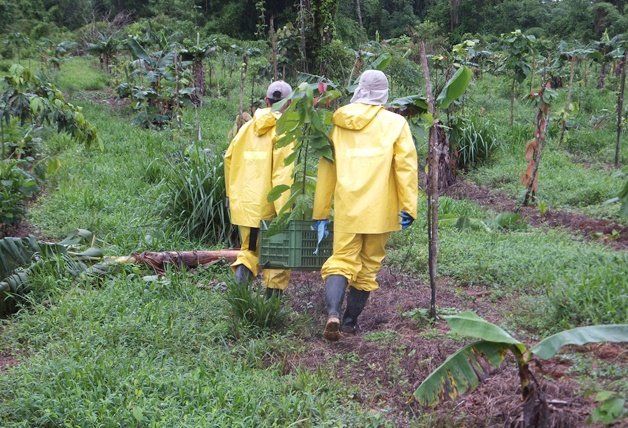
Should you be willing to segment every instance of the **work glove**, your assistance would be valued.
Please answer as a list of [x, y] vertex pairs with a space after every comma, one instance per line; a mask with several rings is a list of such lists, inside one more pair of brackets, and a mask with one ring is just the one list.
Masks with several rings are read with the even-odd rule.
[[411, 215], [404, 211], [401, 211], [399, 215], [400, 219], [400, 224], [401, 226], [404, 230], [410, 226], [414, 221], [415, 220]]
[[312, 229], [316, 231], [317, 235], [317, 245], [315, 250], [313, 254], [318, 255], [319, 248], [320, 244], [323, 240], [329, 236], [329, 232], [328, 228], [329, 220], [325, 219], [321, 220], [315, 220], [314, 225], [312, 225]]

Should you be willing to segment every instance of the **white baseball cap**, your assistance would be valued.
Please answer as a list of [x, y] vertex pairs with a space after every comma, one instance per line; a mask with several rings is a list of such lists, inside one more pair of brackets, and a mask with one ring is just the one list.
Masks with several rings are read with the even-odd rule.
[[292, 88], [289, 84], [282, 80], [272, 82], [269, 86], [267, 90], [266, 97], [273, 101], [279, 101], [284, 99], [290, 96], [292, 92]]

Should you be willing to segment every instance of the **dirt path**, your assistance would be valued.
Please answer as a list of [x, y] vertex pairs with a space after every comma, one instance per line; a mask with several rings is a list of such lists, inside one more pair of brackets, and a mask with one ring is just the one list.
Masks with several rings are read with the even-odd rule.
[[[311, 339], [305, 339], [306, 352], [290, 356], [285, 363], [287, 372], [302, 368], [327, 371], [356, 388], [355, 399], [367, 406], [389, 415], [396, 426], [407, 426], [418, 417], [428, 426], [509, 426], [516, 423], [521, 413], [521, 403], [518, 387], [518, 376], [515, 364], [511, 361], [498, 370], [475, 391], [456, 400], [444, 403], [433, 410], [423, 408], [412, 399], [412, 393], [432, 370], [438, 367], [449, 355], [461, 347], [464, 342], [448, 334], [446, 323], [442, 320], [433, 326], [402, 315], [413, 308], [427, 308], [429, 303], [429, 287], [406, 275], [393, 275], [387, 270], [380, 275], [381, 289], [373, 295], [361, 318], [362, 332], [355, 336], [347, 336], [337, 343], [330, 343], [323, 339], [320, 331], [316, 331]], [[556, 426], [582, 426], [594, 403], [589, 399], [585, 399], [577, 383], [565, 374], [572, 363], [556, 357], [535, 371], [542, 380], [542, 388], [548, 398], [556, 403], [551, 409]], [[489, 320], [504, 325], [504, 316], [511, 311], [518, 300], [514, 297], [493, 301], [485, 288], [479, 287], [458, 288], [445, 279], [440, 283], [438, 299], [440, 308], [457, 308], [461, 310], [473, 310]], [[300, 286], [288, 289], [289, 300], [295, 311], [309, 313], [322, 327], [324, 320], [324, 301], [322, 284], [318, 274], [295, 274], [294, 283]], [[609, 353], [628, 361], [625, 350], [612, 344], [614, 351]]]
[[[628, 249], [628, 227], [610, 220], [596, 219], [581, 214], [558, 210], [548, 210], [543, 216], [535, 207], [523, 207], [520, 212], [533, 226], [563, 227], [576, 234], [591, 240], [602, 242], [615, 249], [624, 250]], [[485, 188], [465, 180], [460, 180], [446, 190], [445, 195], [457, 199], [466, 199], [471, 200], [485, 207], [498, 211], [514, 211], [517, 204], [515, 200], [501, 192]]]

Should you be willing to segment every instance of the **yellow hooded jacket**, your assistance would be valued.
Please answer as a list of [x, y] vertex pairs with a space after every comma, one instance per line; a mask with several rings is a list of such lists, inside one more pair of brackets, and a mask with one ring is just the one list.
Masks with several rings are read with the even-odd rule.
[[361, 234], [377, 234], [399, 230], [399, 212], [404, 211], [417, 218], [418, 190], [418, 165], [417, 154], [408, 123], [402, 116], [388, 111], [381, 106], [353, 103], [338, 109], [333, 116], [334, 127], [331, 134], [335, 159], [334, 164], [322, 158], [319, 164], [313, 219], [328, 219], [330, 214], [332, 195], [334, 200], [334, 230], [338, 232]]
[[284, 166], [284, 160], [293, 150], [292, 144], [278, 149], [274, 148], [276, 137], [275, 128], [277, 119], [281, 116], [279, 112], [272, 112], [271, 108], [264, 108], [256, 111], [252, 120], [243, 125], [231, 142], [224, 157], [226, 191], [230, 206], [231, 222], [235, 225], [258, 228], [261, 220], [273, 219], [289, 198], [290, 192], [284, 192], [280, 198], [273, 202], [268, 202], [267, 197], [272, 188], [280, 184], [291, 185], [292, 181], [293, 166]]

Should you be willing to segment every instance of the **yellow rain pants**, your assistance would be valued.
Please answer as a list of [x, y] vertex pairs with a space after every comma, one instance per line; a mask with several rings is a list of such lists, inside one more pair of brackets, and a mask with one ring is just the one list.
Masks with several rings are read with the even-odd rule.
[[369, 234], [356, 234], [334, 231], [333, 240], [333, 255], [325, 262], [320, 273], [325, 281], [329, 275], [341, 275], [348, 279], [349, 285], [359, 290], [368, 291], [373, 291], [379, 288], [376, 278], [385, 255], [385, 246], [391, 233]]
[[[241, 239], [241, 248], [236, 260], [232, 265], [233, 271], [239, 265], [244, 265], [252, 272], [255, 277], [259, 274], [260, 267], [259, 264], [259, 236], [251, 243], [251, 228], [246, 226], [239, 226], [239, 230]], [[263, 277], [263, 284], [268, 288], [284, 290], [288, 287], [290, 276], [290, 270], [268, 269], [263, 269], [262, 273]]]

